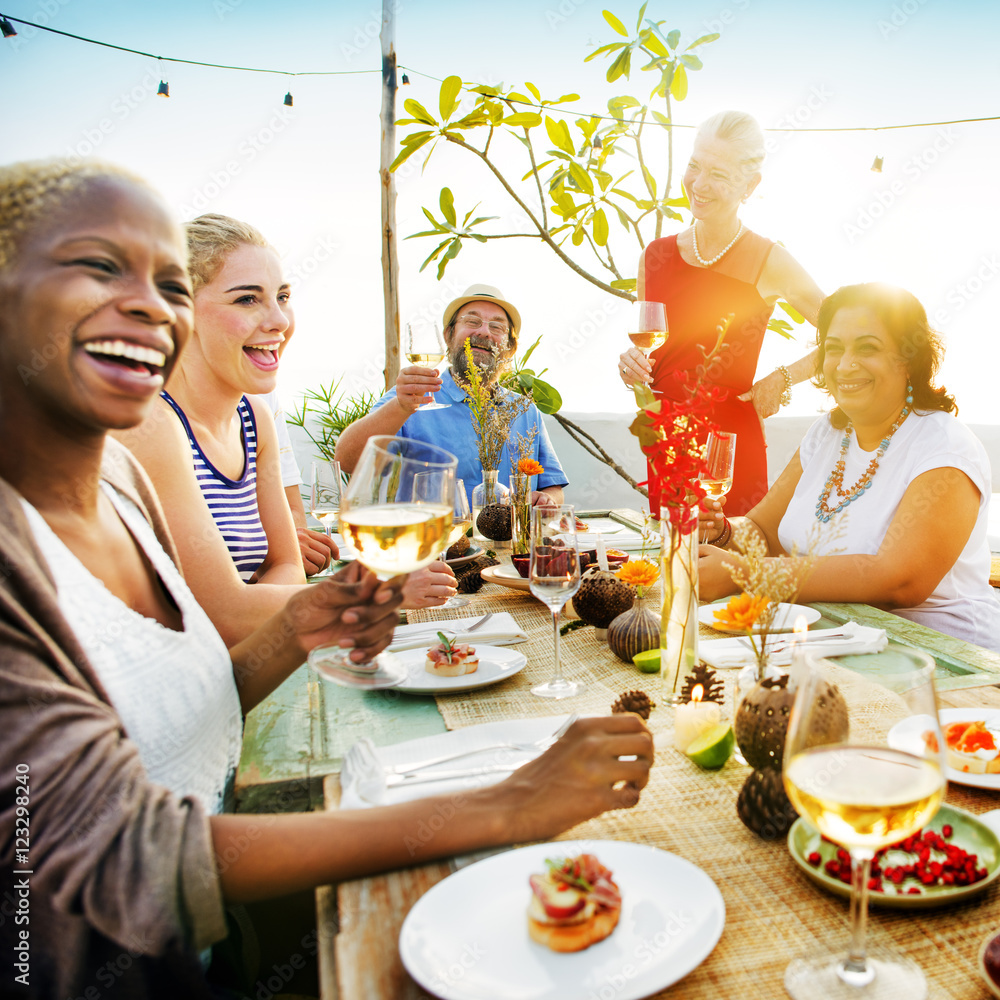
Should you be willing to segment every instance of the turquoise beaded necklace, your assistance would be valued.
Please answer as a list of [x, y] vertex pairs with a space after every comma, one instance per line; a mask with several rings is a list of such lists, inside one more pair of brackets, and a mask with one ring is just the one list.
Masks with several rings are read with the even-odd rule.
[[[912, 389], [908, 384], [907, 391], [906, 404], [887, 434], [882, 440], [875, 455], [856, 483], [845, 493], [843, 489], [843, 478], [853, 425], [849, 422], [845, 430], [838, 462], [828, 477], [815, 508], [816, 517], [820, 522], [825, 523], [860, 497], [871, 487], [873, 479], [878, 469], [880, 461], [889, 447], [892, 438], [909, 413], [912, 402]], [[841, 501], [832, 509], [828, 503], [834, 488]]]

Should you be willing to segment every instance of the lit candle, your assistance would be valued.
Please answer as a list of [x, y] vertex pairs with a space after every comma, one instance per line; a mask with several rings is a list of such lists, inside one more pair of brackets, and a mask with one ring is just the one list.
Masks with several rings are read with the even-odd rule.
[[808, 630], [808, 624], [805, 617], [800, 614], [796, 619], [793, 627], [791, 651], [791, 667], [789, 672], [797, 679], [799, 670], [804, 667], [805, 639], [805, 634]]
[[703, 701], [704, 689], [700, 684], [693, 687], [690, 703], [676, 705], [674, 719], [674, 742], [676, 749], [684, 751], [704, 732], [722, 721], [722, 709], [719, 704]]
[[605, 572], [609, 572], [609, 566], [602, 534], [598, 533], [596, 541], [596, 552], [599, 569]]

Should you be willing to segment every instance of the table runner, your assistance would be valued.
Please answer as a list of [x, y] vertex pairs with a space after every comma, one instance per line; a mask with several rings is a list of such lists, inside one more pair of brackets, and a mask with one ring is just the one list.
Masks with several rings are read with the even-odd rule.
[[[792, 864], [783, 837], [768, 843], [745, 828], [736, 814], [736, 799], [749, 770], [732, 760], [720, 771], [707, 773], [673, 748], [671, 710], [661, 703], [649, 719], [658, 751], [649, 783], [635, 809], [612, 812], [568, 831], [563, 837], [624, 840], [653, 845], [691, 860], [714, 879], [725, 899], [727, 912], [725, 933], [710, 958], [681, 982], [659, 995], [676, 1000], [713, 997], [772, 998], [784, 996], [783, 973], [789, 960], [809, 950], [846, 946], [849, 930], [847, 901], [817, 888]], [[985, 996], [975, 966], [981, 940], [1000, 928], [996, 884], [973, 901], [932, 911], [873, 909], [869, 922], [869, 943], [904, 951], [924, 969], [931, 987], [930, 996], [943, 1000]], [[472, 694], [438, 697], [438, 705], [449, 729], [509, 717], [553, 713], [554, 704], [530, 695], [531, 685], [550, 676], [552, 668], [551, 623], [546, 609], [523, 592], [504, 591], [490, 584], [465, 612], [510, 611], [530, 638], [523, 646], [530, 664], [516, 678]], [[588, 627], [562, 637], [565, 676], [585, 683], [582, 695], [556, 704], [588, 714], [606, 713], [619, 692], [640, 687], [661, 702], [658, 675], [645, 675], [614, 658]], [[850, 705], [855, 735], [859, 739], [878, 714], [877, 685], [843, 669], [838, 678]], [[1000, 806], [1000, 797], [991, 792], [951, 784], [947, 798], [948, 803], [976, 814]], [[994, 686], [948, 695], [944, 703], [1000, 705], [1000, 694]], [[731, 719], [734, 671], [719, 672], [727, 687], [726, 716]], [[410, 613], [414, 621], [435, 617], [434, 611]]]

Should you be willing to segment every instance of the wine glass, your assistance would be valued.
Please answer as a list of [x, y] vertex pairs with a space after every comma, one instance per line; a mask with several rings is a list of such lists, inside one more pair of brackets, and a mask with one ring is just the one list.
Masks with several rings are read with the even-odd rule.
[[[455, 484], [452, 528], [449, 535], [446, 548], [452, 547], [468, 530], [472, 524], [472, 518], [468, 497], [463, 480], [456, 480]], [[443, 604], [437, 607], [443, 609], [450, 609], [468, 606], [470, 602], [467, 598], [456, 595], [451, 597]]]
[[[732, 487], [735, 457], [736, 434], [731, 432], [715, 431], [708, 434], [704, 451], [707, 468], [700, 478], [700, 483], [709, 499], [717, 499], [727, 494]], [[705, 541], [704, 536], [700, 540]]]
[[[421, 569], [437, 559], [446, 547], [453, 516], [456, 458], [444, 449], [416, 440], [375, 435], [367, 441], [340, 504], [340, 527], [346, 541], [356, 550], [358, 560], [383, 580]], [[382, 652], [369, 663], [357, 663], [349, 658], [351, 650], [336, 646], [315, 647], [308, 655], [308, 663], [320, 676], [345, 686], [369, 688], [393, 687], [406, 678], [406, 668], [390, 653]]]
[[[786, 970], [785, 987], [795, 1000], [883, 1000], [890, 997], [917, 1000], [927, 995], [924, 974], [911, 960], [893, 953], [867, 953], [865, 941], [870, 863], [876, 851], [914, 834], [935, 815], [945, 793], [943, 741], [939, 727], [933, 678], [934, 660], [920, 650], [893, 646], [881, 654], [876, 692], [869, 698], [880, 707], [854, 720], [866, 730], [848, 735], [846, 725], [838, 725], [837, 696], [831, 693], [829, 679], [833, 664], [807, 653], [794, 672], [798, 684], [786, 738], [783, 772], [784, 787], [797, 811], [827, 839], [849, 849], [852, 873], [851, 908], [852, 939], [847, 953], [819, 955], [793, 961]], [[909, 718], [909, 724], [890, 735], [891, 729]]]
[[[447, 352], [439, 325], [435, 322], [412, 322], [407, 324], [407, 344], [406, 357], [411, 364], [434, 369], [435, 373], [440, 374], [439, 366], [446, 358]], [[424, 411], [450, 407], [451, 404], [438, 402], [432, 393], [432, 402], [420, 405], [420, 409]]]
[[668, 329], [664, 304], [656, 301], [637, 301], [631, 305], [629, 338], [635, 346], [641, 350], [647, 359], [653, 351], [662, 346], [666, 342]]
[[327, 536], [331, 535], [333, 527], [339, 516], [341, 495], [343, 484], [340, 465], [336, 459], [328, 462], [313, 462], [311, 469], [312, 480], [310, 490], [310, 515], [320, 522]]
[[553, 679], [530, 689], [535, 696], [556, 699], [571, 697], [579, 692], [581, 685], [563, 678], [560, 657], [559, 617], [563, 604], [579, 590], [581, 580], [576, 530], [575, 508], [571, 504], [552, 507], [533, 507], [531, 513], [530, 552], [530, 589], [532, 594], [548, 606], [552, 614], [554, 631], [554, 674]]

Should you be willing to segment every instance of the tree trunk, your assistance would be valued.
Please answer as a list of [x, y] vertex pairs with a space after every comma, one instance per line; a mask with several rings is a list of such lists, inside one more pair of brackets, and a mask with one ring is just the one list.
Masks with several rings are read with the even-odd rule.
[[396, 0], [383, 0], [381, 40], [383, 85], [381, 115], [380, 175], [381, 182], [382, 256], [383, 288], [384, 292], [385, 384], [386, 390], [393, 385], [400, 368], [400, 340], [398, 290], [398, 261], [396, 249], [395, 193], [394, 176], [388, 169], [395, 155], [395, 124], [396, 56], [394, 45], [394, 9]]

